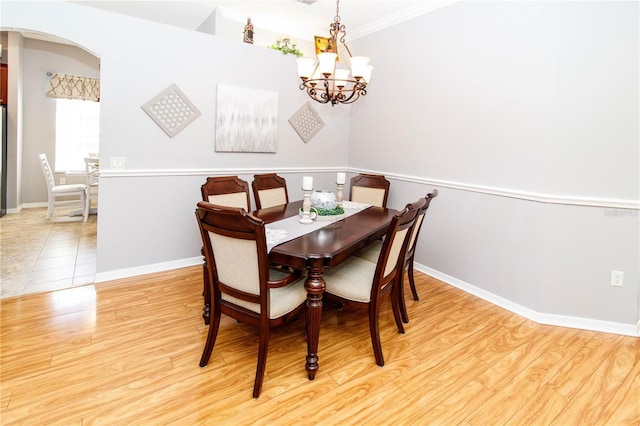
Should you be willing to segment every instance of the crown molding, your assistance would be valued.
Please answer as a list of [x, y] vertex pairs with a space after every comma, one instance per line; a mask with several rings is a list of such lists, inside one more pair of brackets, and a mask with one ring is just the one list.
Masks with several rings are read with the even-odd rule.
[[459, 0], [431, 0], [429, 1], [425, 1], [410, 8], [404, 9], [372, 23], [349, 30], [349, 39], [354, 40], [387, 28], [407, 21], [418, 17], [456, 2]]

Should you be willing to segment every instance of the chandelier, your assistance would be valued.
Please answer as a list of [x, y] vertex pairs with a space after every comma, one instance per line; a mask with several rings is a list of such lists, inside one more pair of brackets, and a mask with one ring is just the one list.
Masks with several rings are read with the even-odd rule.
[[[340, 23], [339, 8], [339, 0], [336, 1], [336, 15], [329, 28], [330, 34], [327, 51], [317, 55], [317, 61], [311, 58], [297, 58], [298, 74], [302, 82], [299, 86], [300, 90], [305, 90], [312, 99], [323, 104], [329, 103], [333, 106], [339, 103], [348, 104], [355, 102], [361, 96], [366, 95], [367, 84], [370, 80], [373, 67], [368, 64], [370, 58], [359, 56], [353, 56], [345, 42], [346, 31], [344, 25]], [[338, 66], [339, 59], [337, 54], [338, 42], [340, 42], [349, 56], [351, 70]]]

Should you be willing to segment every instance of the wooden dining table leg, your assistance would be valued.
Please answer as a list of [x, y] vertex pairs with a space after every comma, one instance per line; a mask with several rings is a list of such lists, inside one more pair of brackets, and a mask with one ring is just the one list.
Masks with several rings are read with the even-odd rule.
[[306, 359], [306, 368], [309, 380], [313, 380], [318, 369], [318, 347], [320, 327], [322, 312], [322, 300], [325, 287], [325, 283], [323, 277], [323, 262], [321, 258], [313, 261], [311, 266], [305, 283], [305, 287], [307, 291], [307, 319], [306, 328], [308, 353]]

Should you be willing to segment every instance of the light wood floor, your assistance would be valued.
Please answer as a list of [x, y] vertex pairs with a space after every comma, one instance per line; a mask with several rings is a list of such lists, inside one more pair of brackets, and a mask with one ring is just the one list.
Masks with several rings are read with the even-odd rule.
[[3, 425], [158, 425], [163, 424], [384, 425], [434, 424], [441, 425], [633, 425], [640, 424], [640, 338], [538, 325], [419, 273], [418, 286], [422, 301], [408, 303], [411, 320], [404, 335], [397, 335], [389, 308], [382, 311], [381, 333], [386, 365], [382, 368], [375, 365], [365, 316], [324, 307], [320, 341], [320, 368], [314, 381], [307, 380], [304, 365], [306, 350], [303, 318], [272, 333], [262, 394], [259, 399], [251, 398], [258, 344], [255, 330], [224, 317], [210, 364], [204, 368], [197, 366], [208, 330], [201, 320], [201, 267], [191, 267], [164, 273], [15, 298], [1, 300], [1, 420]]

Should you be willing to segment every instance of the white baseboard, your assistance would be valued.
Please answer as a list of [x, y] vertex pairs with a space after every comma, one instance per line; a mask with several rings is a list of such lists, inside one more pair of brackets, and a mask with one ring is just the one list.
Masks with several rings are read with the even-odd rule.
[[606, 321], [552, 314], [541, 313], [521, 305], [443, 273], [418, 263], [414, 263], [414, 268], [419, 271], [482, 299], [507, 310], [540, 324], [566, 327], [586, 330], [624, 335], [636, 337], [640, 337], [640, 321], [634, 325], [632, 324], [618, 323]]
[[202, 255], [197, 257], [189, 258], [173, 261], [140, 266], [136, 267], [110, 271], [106, 272], [96, 273], [94, 283], [98, 283], [152, 273], [161, 272], [197, 265], [202, 265], [203, 261]]
[[[414, 268], [419, 271], [500, 307], [540, 324], [565, 327], [637, 337], [640, 337], [640, 321], [635, 325], [568, 316], [541, 313], [521, 305], [443, 273], [415, 262]], [[95, 283], [98, 283], [141, 275], [165, 271], [202, 264], [202, 256], [196, 257], [111, 271], [96, 274]]]
[[47, 208], [48, 206], [48, 202], [36, 202], [34, 203], [24, 203], [19, 206], [16, 208], [8, 208], [6, 212], [8, 213], [6, 214], [16, 214], [20, 213], [23, 209], [36, 208]]

